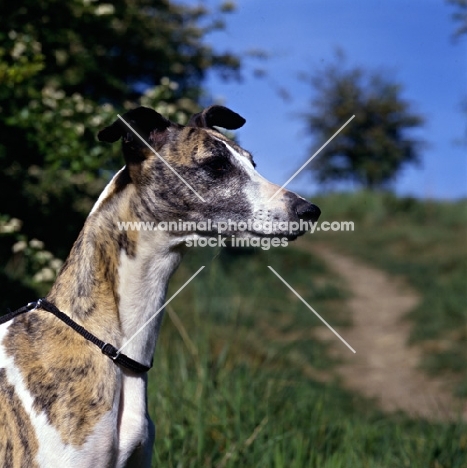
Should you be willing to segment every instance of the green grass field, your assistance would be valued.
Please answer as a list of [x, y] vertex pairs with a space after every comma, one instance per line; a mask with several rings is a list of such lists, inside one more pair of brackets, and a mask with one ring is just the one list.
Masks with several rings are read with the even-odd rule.
[[233, 255], [229, 251], [191, 250], [171, 284], [169, 296], [202, 265], [207, 266], [169, 307], [156, 353], [154, 369], [150, 373], [149, 410], [157, 426], [154, 466], [167, 467], [373, 467], [461, 468], [467, 466], [467, 427], [457, 423], [435, 424], [412, 419], [402, 414], [384, 415], [369, 401], [343, 390], [337, 382], [317, 383], [309, 369], [322, 370], [334, 365], [323, 344], [313, 339], [312, 332], [322, 324], [268, 269], [269, 264], [279, 273], [321, 314], [332, 324], [350, 326], [344, 303], [348, 293], [340, 280], [329, 273], [322, 262], [308, 254], [291, 248]]
[[413, 326], [412, 341], [421, 345], [424, 350], [425, 359], [422, 365], [426, 371], [434, 374], [447, 373], [458, 377], [459, 382], [454, 391], [459, 396], [467, 397], [467, 201], [450, 202], [420, 201], [410, 198], [397, 198], [390, 194], [376, 194], [362, 192], [354, 194], [334, 194], [315, 201], [323, 210], [322, 220], [352, 220], [356, 223], [354, 232], [322, 232], [313, 234], [315, 240], [324, 241], [335, 248], [348, 252], [391, 273], [405, 278], [421, 296], [421, 303], [410, 316]]

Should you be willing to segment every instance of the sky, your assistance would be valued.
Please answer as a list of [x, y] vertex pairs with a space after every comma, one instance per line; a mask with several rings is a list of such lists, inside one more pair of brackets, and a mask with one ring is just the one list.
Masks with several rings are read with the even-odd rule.
[[[317, 150], [324, 142], [314, 140], [307, 134], [301, 113], [306, 112], [314, 95], [312, 87], [299, 78], [300, 73], [313, 73], [322, 68], [323, 64], [333, 60], [337, 47], [345, 51], [347, 67], [360, 66], [370, 70], [381, 70], [403, 85], [402, 97], [410, 102], [412, 110], [423, 115], [427, 122], [415, 135], [427, 143], [422, 152], [422, 165], [408, 167], [401, 172], [394, 185], [395, 193], [423, 198], [452, 199], [467, 197], [467, 146], [459, 143], [465, 138], [467, 115], [462, 113], [461, 100], [467, 98], [467, 36], [453, 39], [457, 25], [452, 19], [453, 8], [440, 0], [236, 0], [237, 10], [226, 17], [226, 30], [209, 34], [207, 40], [219, 51], [228, 50], [242, 57], [251, 49], [262, 49], [271, 56], [265, 61], [245, 60], [243, 82], [224, 81], [215, 73], [210, 73], [205, 86], [213, 98], [245, 117], [248, 123], [236, 133], [241, 145], [253, 154], [261, 174], [281, 186], [308, 158], [311, 150]], [[305, 170], [287, 186], [305, 196], [320, 193], [320, 187], [314, 182], [310, 172]], [[254, 78], [252, 71], [258, 67], [265, 68], [266, 78]], [[217, 6], [222, 2], [211, 0], [194, 0], [188, 2]], [[289, 96], [285, 100], [279, 91], [286, 88]]]

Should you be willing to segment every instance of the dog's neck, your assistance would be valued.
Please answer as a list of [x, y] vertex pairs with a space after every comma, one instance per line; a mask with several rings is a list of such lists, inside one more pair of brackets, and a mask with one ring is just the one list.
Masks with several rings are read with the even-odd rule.
[[115, 177], [103, 193], [87, 220], [47, 298], [60, 309], [101, 339], [118, 347], [123, 347], [122, 352], [141, 363], [149, 364], [155, 349], [163, 312], [151, 320], [164, 303], [169, 279], [179, 264], [182, 256], [182, 249], [171, 243], [169, 235], [162, 231], [121, 231], [117, 222], [140, 221], [135, 214], [134, 201], [137, 197], [134, 186], [130, 184], [122, 189], [117, 187]]
[[182, 256], [181, 248], [171, 248], [167, 234], [162, 232], [144, 232], [139, 232], [139, 239], [135, 257], [129, 257], [123, 250], [120, 255], [118, 295], [120, 299], [119, 308], [119, 316], [123, 334], [122, 351], [134, 359], [139, 360], [143, 363], [149, 364], [155, 348], [162, 319], [162, 307], [165, 301], [168, 283], [170, 278], [180, 263]]

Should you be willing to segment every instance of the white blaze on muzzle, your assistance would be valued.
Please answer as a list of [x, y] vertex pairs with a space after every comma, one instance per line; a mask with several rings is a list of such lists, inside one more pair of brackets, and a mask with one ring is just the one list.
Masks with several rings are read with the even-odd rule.
[[[242, 155], [238, 151], [223, 140], [218, 140], [223, 142], [232, 155], [238, 167], [241, 167], [244, 172], [249, 176], [249, 183], [244, 187], [246, 195], [256, 217], [263, 218], [265, 212], [277, 211], [278, 212], [283, 212], [284, 216], [284, 220], [288, 220], [290, 208], [287, 203], [287, 200], [282, 197], [278, 197], [269, 202], [269, 200], [280, 187], [266, 179], [257, 172], [252, 163], [247, 157]], [[281, 196], [288, 192], [287, 190], [282, 190]]]

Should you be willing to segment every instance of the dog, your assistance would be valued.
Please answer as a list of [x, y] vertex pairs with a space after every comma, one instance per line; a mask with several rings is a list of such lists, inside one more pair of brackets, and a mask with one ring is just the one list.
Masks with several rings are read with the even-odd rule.
[[[215, 231], [197, 230], [197, 223], [209, 218], [213, 226], [226, 220], [274, 221], [276, 226], [299, 221], [317, 221], [320, 212], [317, 207], [292, 192], [280, 188], [258, 175], [251, 154], [218, 131], [218, 127], [233, 130], [241, 127], [246, 121], [239, 115], [223, 106], [212, 106], [192, 117], [186, 126], [171, 122], [152, 109], [140, 107], [130, 111], [97, 134], [100, 141], [112, 143], [121, 140], [125, 165], [113, 178], [99, 197], [47, 297], [31, 305], [0, 326], [0, 458], [3, 468], [103, 467], [150, 467], [156, 428], [147, 414], [147, 374], [158, 338], [162, 314], [150, 320], [164, 304], [169, 279], [181, 261], [188, 239], [213, 236]], [[147, 221], [191, 221], [192, 231], [156, 231], [118, 230], [116, 222]], [[252, 237], [285, 237], [291, 240], [305, 232], [302, 228], [292, 231], [279, 227], [266, 233], [255, 222], [252, 229], [237, 232], [230, 228], [222, 234]], [[121, 355], [116, 346], [125, 347], [126, 355]]]

